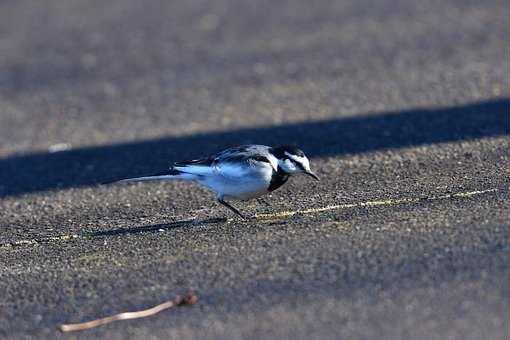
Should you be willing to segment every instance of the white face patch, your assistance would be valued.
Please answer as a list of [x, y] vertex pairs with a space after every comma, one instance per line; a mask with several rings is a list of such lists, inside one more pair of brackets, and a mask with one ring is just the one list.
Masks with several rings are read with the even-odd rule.
[[293, 173], [298, 172], [298, 169], [296, 167], [296, 166], [291, 160], [287, 159], [283, 161], [279, 161], [279, 163], [282, 169], [287, 173]]
[[[287, 152], [285, 152], [285, 154], [288, 158], [297, 163], [302, 165], [302, 166], [306, 171], [310, 171], [310, 166], [309, 161], [306, 156], [299, 156], [291, 154]], [[289, 164], [288, 168], [283, 168], [288, 172], [299, 172], [303, 171], [299, 168], [289, 160], [287, 160], [283, 162], [284, 164], [288, 162]]]
[[299, 156], [287, 153], [286, 151], [285, 154], [285, 155], [297, 163], [301, 164], [305, 170], [309, 170], [309, 161], [306, 156]]

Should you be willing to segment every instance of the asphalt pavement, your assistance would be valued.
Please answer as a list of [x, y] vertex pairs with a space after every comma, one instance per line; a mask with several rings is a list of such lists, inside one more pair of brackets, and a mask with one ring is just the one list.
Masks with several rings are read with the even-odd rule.
[[[510, 7], [506, 1], [224, 1], [6, 1], [0, 2], [0, 338], [11, 339], [204, 339], [275, 338], [311, 339], [507, 339], [510, 332], [510, 48]], [[100, 185], [107, 180], [161, 171], [173, 161], [198, 157], [241, 143], [298, 144], [311, 158], [312, 169], [322, 178], [319, 183], [300, 176], [265, 198], [232, 204], [258, 218], [243, 222], [215, 202], [213, 195], [195, 184], [179, 182]], [[171, 309], [149, 318], [119, 322], [86, 331], [64, 334], [56, 326], [151, 307], [192, 289], [200, 299], [196, 305]]]

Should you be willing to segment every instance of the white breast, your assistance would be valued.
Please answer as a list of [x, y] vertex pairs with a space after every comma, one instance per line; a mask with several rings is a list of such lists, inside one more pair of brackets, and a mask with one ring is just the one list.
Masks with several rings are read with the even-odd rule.
[[214, 169], [214, 175], [205, 176], [197, 181], [217, 194], [218, 198], [246, 200], [266, 194], [270, 183], [273, 171], [272, 165], [264, 162], [257, 162], [256, 166], [238, 166], [231, 163], [227, 163], [216, 165]]

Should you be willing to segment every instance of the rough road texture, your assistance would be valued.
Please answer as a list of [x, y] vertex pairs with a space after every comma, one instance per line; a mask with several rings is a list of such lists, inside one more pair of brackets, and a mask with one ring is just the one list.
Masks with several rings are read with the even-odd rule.
[[[481, 339], [506, 339], [510, 333], [510, 57], [510, 8], [507, 1], [243, 1], [6, 1], [0, 1], [0, 337], [44, 339], [210, 338]], [[323, 180], [318, 184], [299, 177], [261, 202], [233, 203], [247, 213], [276, 214], [248, 222], [239, 221], [214, 202], [211, 194], [193, 184], [176, 182], [109, 186], [98, 186], [104, 180], [162, 170], [173, 160], [192, 158], [246, 141], [266, 144], [297, 143], [312, 157], [312, 165]], [[60, 334], [55, 326], [153, 306], [191, 288], [201, 296], [199, 304], [163, 312], [152, 318], [121, 322], [71, 335]]]

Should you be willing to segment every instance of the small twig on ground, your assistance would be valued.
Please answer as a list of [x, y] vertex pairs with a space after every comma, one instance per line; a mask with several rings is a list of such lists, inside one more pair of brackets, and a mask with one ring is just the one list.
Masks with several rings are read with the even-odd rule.
[[69, 324], [64, 324], [59, 326], [59, 329], [64, 332], [83, 330], [92, 328], [119, 320], [126, 320], [146, 317], [154, 315], [166, 309], [179, 306], [188, 305], [192, 305], [198, 302], [198, 298], [196, 294], [190, 291], [185, 297], [177, 296], [172, 300], [160, 304], [148, 309], [138, 311], [121, 313], [103, 318], [81, 323]]

